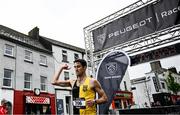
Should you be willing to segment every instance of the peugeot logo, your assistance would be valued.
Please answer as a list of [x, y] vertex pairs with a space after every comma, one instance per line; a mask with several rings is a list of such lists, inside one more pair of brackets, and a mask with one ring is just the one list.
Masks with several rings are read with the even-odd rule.
[[106, 70], [109, 75], [114, 75], [116, 73], [117, 69], [117, 63], [115, 62], [110, 62], [112, 63], [107, 63], [106, 66]]
[[105, 41], [105, 33], [102, 34], [98, 36], [97, 37], [98, 44], [99, 42], [102, 46], [103, 45]]

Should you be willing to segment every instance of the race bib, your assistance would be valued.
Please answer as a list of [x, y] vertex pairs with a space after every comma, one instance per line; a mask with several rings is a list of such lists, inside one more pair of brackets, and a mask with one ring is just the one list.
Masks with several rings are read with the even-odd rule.
[[79, 109], [85, 109], [86, 107], [86, 103], [84, 98], [76, 98], [76, 100], [73, 100], [73, 106]]

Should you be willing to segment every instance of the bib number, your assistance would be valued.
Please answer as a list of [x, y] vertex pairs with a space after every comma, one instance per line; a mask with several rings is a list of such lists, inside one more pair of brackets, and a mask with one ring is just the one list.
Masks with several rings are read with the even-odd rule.
[[76, 100], [73, 100], [73, 106], [79, 109], [85, 109], [86, 107], [86, 103], [84, 98], [76, 98]]

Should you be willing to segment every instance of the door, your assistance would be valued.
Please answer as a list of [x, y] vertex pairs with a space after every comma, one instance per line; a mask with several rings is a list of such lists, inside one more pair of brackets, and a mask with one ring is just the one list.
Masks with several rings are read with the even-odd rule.
[[72, 107], [71, 96], [65, 96], [65, 100], [66, 104], [65, 107], [66, 105], [66, 113], [67, 115], [71, 115], [72, 113]]

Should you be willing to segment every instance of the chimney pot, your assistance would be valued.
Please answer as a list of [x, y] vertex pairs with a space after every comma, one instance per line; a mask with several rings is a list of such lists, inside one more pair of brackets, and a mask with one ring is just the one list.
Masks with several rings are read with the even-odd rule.
[[31, 31], [29, 31], [28, 35], [34, 39], [40, 40], [39, 39], [39, 28], [38, 27], [34, 27]]

